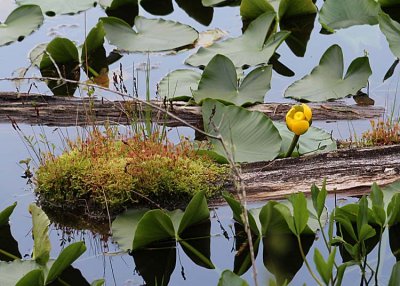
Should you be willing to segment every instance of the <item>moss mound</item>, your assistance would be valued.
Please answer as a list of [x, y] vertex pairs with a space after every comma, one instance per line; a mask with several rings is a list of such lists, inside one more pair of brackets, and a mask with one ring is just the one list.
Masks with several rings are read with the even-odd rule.
[[125, 209], [136, 205], [153, 207], [174, 208], [185, 205], [197, 191], [204, 190], [209, 197], [215, 195], [224, 185], [227, 179], [229, 171], [227, 167], [215, 163], [207, 157], [196, 154], [191, 143], [185, 141], [176, 146], [164, 140], [160, 141], [159, 136], [155, 135], [150, 138], [144, 139], [140, 136], [122, 137], [108, 130], [104, 133], [96, 131], [90, 133], [88, 139], [69, 142], [69, 148], [59, 156], [49, 153], [43, 154], [42, 163], [36, 171], [34, 179], [36, 186], [35, 190], [43, 204], [53, 205], [73, 210], [85, 208], [88, 213], [108, 213], [115, 214]]

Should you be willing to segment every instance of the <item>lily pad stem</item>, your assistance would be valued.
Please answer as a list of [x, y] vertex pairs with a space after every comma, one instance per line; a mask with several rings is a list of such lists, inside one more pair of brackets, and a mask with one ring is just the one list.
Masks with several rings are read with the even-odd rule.
[[287, 152], [284, 157], [286, 158], [291, 156], [292, 155], [293, 151], [297, 144], [300, 137], [300, 135], [298, 135], [294, 134], [291, 144]]

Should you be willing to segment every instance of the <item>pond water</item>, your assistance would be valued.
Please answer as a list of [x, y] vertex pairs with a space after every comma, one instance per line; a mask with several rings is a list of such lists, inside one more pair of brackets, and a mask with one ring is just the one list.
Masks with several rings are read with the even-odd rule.
[[[387, 81], [382, 82], [384, 75], [393, 62], [394, 57], [384, 36], [377, 25], [373, 26], [365, 25], [339, 30], [334, 35], [323, 35], [319, 33], [321, 27], [317, 17], [304, 57], [296, 57], [284, 43], [278, 50], [282, 62], [296, 73], [294, 77], [284, 77], [274, 72], [272, 78], [272, 87], [265, 98], [265, 102], [285, 102], [290, 100], [283, 98], [283, 92], [291, 83], [309, 73], [313, 67], [317, 65], [322, 54], [331, 44], [339, 44], [344, 52], [345, 68], [356, 57], [368, 53], [373, 73], [370, 78], [369, 93], [377, 105], [393, 108], [398, 115], [397, 89], [400, 77], [398, 72]], [[27, 210], [29, 204], [35, 200], [32, 190], [21, 177], [24, 171], [18, 162], [31, 156], [29, 150], [10, 124], [0, 124], [0, 189], [1, 195], [0, 210], [17, 200], [18, 205], [11, 219], [11, 233], [18, 242], [20, 254], [29, 256], [32, 251], [31, 226], [31, 219]], [[117, 254], [118, 248], [108, 239], [102, 240], [102, 236], [86, 231], [59, 228], [53, 225], [51, 229], [52, 253], [55, 257], [59, 252], [65, 239], [73, 241], [85, 240], [88, 250], [75, 264], [88, 282], [105, 276], [106, 285], [144, 285], [143, 279], [135, 271], [135, 265], [132, 256]], [[17, 68], [29, 66], [28, 53], [37, 44], [50, 41], [54, 36], [64, 36], [81, 44], [85, 37], [85, 29], [89, 29], [97, 23], [97, 18], [106, 15], [99, 6], [86, 12], [71, 16], [46, 17], [44, 24], [40, 29], [22, 41], [0, 48], [0, 78], [10, 77]], [[216, 285], [221, 271], [225, 269], [232, 269], [235, 255], [231, 215], [229, 208], [222, 206], [215, 209], [224, 229], [229, 233], [229, 239], [225, 238], [217, 220], [213, 218], [211, 226], [211, 259], [218, 269], [212, 270], [198, 267], [183, 253], [182, 249], [178, 249], [175, 270], [172, 274], [170, 285]], [[174, 3], [174, 12], [162, 18], [176, 20], [190, 25], [199, 31], [220, 28], [233, 37], [240, 35], [242, 26], [238, 7], [215, 8], [212, 23], [208, 26], [201, 25], [191, 18]], [[156, 84], [164, 75], [173, 70], [187, 67], [182, 63], [194, 50], [190, 50], [176, 55], [154, 54], [149, 55], [151, 63], [154, 67], [151, 71], [150, 85], [153, 97], [155, 97]], [[145, 94], [145, 72], [141, 69], [133, 70], [147, 61], [147, 55], [139, 54], [125, 55], [119, 62], [110, 65], [110, 71], [118, 71], [121, 63], [124, 71], [124, 80], [131, 91], [133, 74], [137, 73], [139, 85], [139, 94]], [[369, 127], [369, 122], [364, 120], [335, 122], [316, 122], [312, 124], [331, 132], [335, 138], [346, 139], [355, 134], [359, 135]], [[61, 147], [59, 134], [54, 127], [46, 127], [19, 125], [26, 135], [46, 134], [51, 142]], [[384, 251], [383, 270], [386, 264], [391, 266], [381, 273], [380, 281], [385, 286], [394, 260], [387, 246]], [[313, 284], [312, 280], [304, 266], [294, 278], [292, 285]], [[12, 0], [0, 0], [0, 22], [4, 21], [5, 17], [16, 7]], [[260, 285], [266, 285], [270, 275], [263, 266], [262, 255], [258, 255], [257, 262], [259, 271]], [[180, 135], [195, 136], [190, 128], [180, 128], [170, 132], [171, 139], [177, 141]], [[15, 91], [15, 84], [10, 81], [0, 81], [0, 91]], [[32, 92], [50, 93], [47, 86], [39, 82]], [[73, 138], [78, 129], [72, 127], [62, 130]], [[353, 285], [351, 274], [342, 285]], [[30, 69], [29, 76], [41, 75], [38, 70]], [[252, 271], [248, 271], [243, 277], [250, 282]], [[148, 17], [152, 16], [141, 8], [139, 14]], [[19, 91], [28, 91], [29, 85], [22, 85]], [[322, 7], [322, 1], [317, 1], [317, 6]], [[322, 243], [320, 239], [315, 242], [317, 246]], [[351, 103], [351, 98], [344, 101]]]

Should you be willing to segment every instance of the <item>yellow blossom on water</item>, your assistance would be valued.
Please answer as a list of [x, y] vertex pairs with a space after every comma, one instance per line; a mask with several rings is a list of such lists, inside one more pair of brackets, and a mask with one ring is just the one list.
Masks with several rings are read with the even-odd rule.
[[299, 105], [295, 105], [290, 109], [286, 115], [286, 123], [289, 130], [293, 132], [297, 135], [299, 136], [303, 134], [308, 130], [312, 123], [312, 112], [309, 106], [303, 103], [303, 104]]

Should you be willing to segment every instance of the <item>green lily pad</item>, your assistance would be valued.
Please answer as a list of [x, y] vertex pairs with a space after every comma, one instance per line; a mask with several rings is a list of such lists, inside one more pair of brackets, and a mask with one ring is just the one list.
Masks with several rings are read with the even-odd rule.
[[130, 52], [151, 52], [172, 50], [181, 48], [192, 44], [198, 39], [198, 32], [190, 26], [167, 20], [159, 19], [147, 19], [138, 15], [135, 19], [135, 25], [136, 31], [131, 28], [128, 24], [118, 18], [108, 17], [100, 18], [106, 33], [106, 37], [111, 44], [117, 46], [119, 49]]
[[16, 0], [17, 5], [24, 5], [31, 4], [40, 6], [43, 12], [48, 16], [53, 16], [57, 14], [75, 14], [86, 10], [97, 5], [97, 1], [93, 0], [71, 0], [67, 1], [63, 0]]
[[179, 69], [171, 72], [164, 77], [160, 82], [158, 86], [158, 93], [161, 98], [165, 98], [169, 100], [173, 100], [178, 101], [180, 100], [187, 101], [192, 98], [192, 91], [197, 89], [201, 76], [199, 72], [193, 70], [185, 69]]
[[202, 5], [206, 7], [218, 7], [227, 5], [234, 4], [239, 2], [240, 4], [240, 0], [202, 0]]
[[[300, 136], [298, 143], [299, 148], [294, 150], [298, 155], [319, 153], [326, 152], [336, 150], [337, 148], [336, 140], [332, 138], [331, 134], [319, 128], [311, 126], [307, 132]], [[279, 122], [274, 122], [275, 127], [277, 128], [282, 138], [281, 154], [285, 154], [289, 148], [293, 137], [293, 133], [287, 128], [286, 124]]]
[[26, 36], [30, 34], [40, 26], [42, 25], [44, 18], [42, 14], [42, 11], [39, 6], [35, 5], [24, 5], [13, 10], [7, 18], [4, 23], [0, 23], [0, 46], [6, 45], [16, 41], [22, 41]]
[[346, 0], [326, 0], [321, 8], [320, 13], [319, 21], [324, 28], [332, 33], [336, 29], [346, 28], [355, 25], [361, 25], [365, 24], [374, 25], [378, 23], [377, 17], [380, 10], [380, 5], [374, 0], [354, 0], [350, 1]]
[[400, 24], [397, 22], [393, 20], [386, 14], [382, 12], [380, 13], [379, 14], [378, 20], [379, 22], [379, 26], [382, 32], [385, 36], [389, 44], [389, 46], [393, 54], [398, 58], [400, 58], [400, 43], [399, 39], [400, 35]]
[[32, 232], [34, 239], [33, 258], [37, 263], [41, 265], [45, 265], [49, 261], [51, 246], [50, 240], [48, 234], [48, 229], [50, 222], [47, 216], [38, 206], [34, 204], [29, 204], [29, 211], [32, 216], [32, 223], [33, 225]]
[[226, 40], [222, 42], [215, 43], [209, 47], [206, 48], [200, 47], [197, 53], [189, 57], [185, 62], [186, 63], [193, 66], [206, 66], [213, 57], [218, 54], [222, 54], [231, 59], [236, 67], [251, 66], [268, 63], [269, 60], [283, 41], [288, 37], [290, 33], [285, 31], [274, 33], [267, 38], [268, 31], [271, 29], [274, 24], [276, 17], [275, 13], [264, 13], [257, 18], [256, 20], [252, 21], [242, 36]]
[[[202, 106], [203, 121], [204, 127], [206, 132], [213, 135], [221, 135], [227, 150], [232, 156], [235, 162], [248, 162], [267, 161], [272, 160], [278, 156], [280, 149], [282, 139], [278, 131], [270, 119], [260, 112], [250, 111], [238, 106], [226, 106], [215, 100], [205, 99]], [[213, 145], [213, 150], [220, 155], [227, 157], [224, 147], [218, 139], [210, 139]]]
[[195, 101], [200, 104], [204, 100], [208, 98], [219, 100], [226, 103], [233, 104], [238, 106], [247, 105], [264, 102], [264, 97], [266, 93], [270, 88], [270, 84], [272, 73], [272, 66], [262, 66], [257, 68], [252, 71], [238, 84], [238, 78], [235, 67], [231, 60], [223, 55], [218, 54], [212, 59], [206, 67], [201, 77], [197, 90], [193, 92]]
[[19, 280], [25, 276], [28, 273], [36, 269], [40, 269], [40, 265], [34, 261], [30, 260], [26, 261], [19, 260], [15, 260], [11, 262], [0, 262], [0, 284], [6, 286], [15, 286]]
[[285, 92], [285, 97], [293, 98], [298, 100], [315, 102], [339, 99], [354, 94], [359, 90], [367, 85], [368, 79], [372, 72], [369, 64], [369, 60], [366, 56], [357, 58], [351, 63], [344, 77], [343, 76], [344, 66], [342, 49], [337, 45], [331, 45], [323, 55], [318, 66], [313, 69], [310, 74], [290, 85]]
[[[44, 54], [40, 63], [40, 71], [43, 77], [59, 78], [61, 72], [61, 77], [64, 78], [77, 81], [80, 79], [79, 54], [75, 44], [68, 39], [64, 38], [54, 38], [47, 46], [46, 50], [48, 54]], [[63, 96], [73, 96], [78, 84], [72, 83], [68, 83], [56, 80], [50, 80], [46, 83], [54, 95]]]

